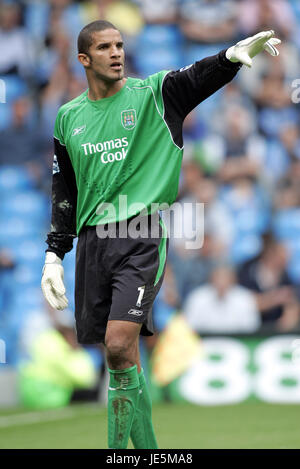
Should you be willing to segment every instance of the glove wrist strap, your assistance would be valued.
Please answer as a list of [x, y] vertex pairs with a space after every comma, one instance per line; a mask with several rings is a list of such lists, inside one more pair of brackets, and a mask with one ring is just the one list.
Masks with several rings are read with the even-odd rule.
[[61, 265], [62, 262], [60, 258], [53, 252], [46, 252], [45, 264], [57, 264]]

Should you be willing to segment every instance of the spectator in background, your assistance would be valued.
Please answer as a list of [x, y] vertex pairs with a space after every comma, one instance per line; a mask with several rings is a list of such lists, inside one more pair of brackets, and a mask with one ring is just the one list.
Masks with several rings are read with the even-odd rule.
[[233, 225], [231, 215], [228, 209], [219, 196], [219, 189], [217, 183], [217, 181], [212, 178], [207, 177], [202, 180], [200, 185], [195, 189], [194, 193], [196, 202], [203, 204], [204, 208], [204, 230], [209, 233], [214, 245], [215, 256], [217, 256], [221, 259], [227, 256], [228, 250], [232, 243], [234, 234], [233, 229]]
[[271, 214], [271, 210], [269, 198], [263, 186], [249, 176], [233, 177], [229, 184], [225, 185], [220, 192], [221, 199], [230, 214], [233, 227], [233, 232], [232, 241], [229, 247], [229, 257], [234, 264], [242, 263], [258, 254], [261, 246], [261, 235], [269, 226]]
[[37, 70], [37, 77], [39, 82], [39, 86], [42, 88], [48, 84], [51, 79], [52, 75], [56, 73], [56, 70], [62, 66], [69, 68], [70, 58], [70, 41], [69, 37], [60, 25], [59, 27], [53, 28], [47, 37], [46, 46], [40, 55]]
[[[280, 46], [280, 54], [276, 61], [269, 60], [268, 54], [258, 57], [254, 67], [250, 70], [246, 70], [242, 69], [239, 78], [239, 84], [245, 98], [247, 95], [257, 106], [265, 106], [262, 88], [266, 89], [267, 93], [268, 106], [273, 107], [273, 97], [270, 98], [269, 91], [273, 92], [275, 103], [279, 102], [276, 96], [276, 87], [275, 80], [279, 80], [279, 97], [281, 100], [283, 94], [287, 106], [292, 106], [292, 102], [290, 97], [291, 91], [291, 83], [295, 78], [299, 76], [300, 71], [299, 48], [292, 42], [287, 40], [282, 42]], [[270, 77], [270, 81], [266, 82], [271, 86], [271, 91], [264, 86], [266, 78]], [[287, 99], [287, 94], [290, 99]], [[262, 105], [260, 101], [262, 99]]]
[[220, 334], [229, 333], [253, 333], [260, 327], [260, 315], [256, 304], [255, 297], [250, 291], [243, 287], [238, 285], [235, 273], [231, 266], [219, 265], [212, 271], [210, 283], [196, 289], [190, 293], [184, 306], [184, 314], [190, 326], [199, 333], [216, 333]]
[[271, 29], [275, 30], [279, 37], [283, 40], [289, 39], [296, 27], [296, 22], [294, 18], [291, 6], [288, 1], [284, 0], [241, 0], [239, 7], [239, 25], [243, 34], [249, 35], [254, 34], [258, 31]]
[[192, 41], [208, 44], [217, 44], [226, 43], [235, 39], [236, 35], [236, 5], [230, 0], [202, 0], [198, 1], [192, 0], [183, 0], [180, 5], [181, 29], [186, 38]]
[[218, 197], [218, 189], [216, 181], [211, 178], [204, 178], [198, 164], [191, 161], [184, 165], [185, 183], [185, 187], [187, 191], [184, 197], [171, 207], [171, 213], [169, 230], [170, 234], [170, 252], [175, 251], [174, 254], [184, 259], [197, 257], [197, 249], [187, 249], [187, 242], [197, 239], [203, 240], [204, 230], [209, 231], [214, 242], [216, 253], [222, 256], [226, 251], [232, 242], [233, 233], [231, 216], [224, 203]]
[[15, 266], [15, 261], [12, 254], [9, 249], [0, 248], [0, 323], [3, 327], [5, 313], [9, 310], [10, 304], [12, 297], [12, 278], [11, 273]]
[[291, 106], [291, 100], [290, 91], [284, 79], [284, 75], [283, 75], [280, 70], [274, 73], [268, 72], [262, 79], [260, 88], [258, 89], [255, 97], [256, 103], [260, 108], [273, 108], [274, 110], [278, 110], [286, 108]]
[[[284, 175], [289, 169], [291, 161], [290, 157], [291, 145], [288, 141], [289, 135], [285, 139], [284, 132], [285, 128], [299, 126], [299, 112], [295, 105], [291, 102], [291, 91], [290, 82], [285, 80], [282, 70], [279, 68], [272, 72], [271, 70], [263, 77], [253, 97], [258, 108], [258, 125], [261, 132], [265, 138], [265, 144], [264, 157], [262, 163], [262, 175], [272, 191], [274, 190], [276, 184]], [[293, 151], [297, 150], [295, 142]]]
[[44, 138], [49, 140], [52, 135], [52, 125], [55, 120], [55, 117], [59, 108], [63, 103], [72, 99], [87, 89], [87, 85], [86, 81], [81, 79], [72, 73], [66, 63], [60, 62], [56, 67], [51, 76], [47, 85], [41, 94], [41, 125]]
[[238, 275], [239, 283], [253, 292], [260, 312], [263, 324], [271, 326], [280, 331], [287, 331], [298, 325], [299, 321], [299, 304], [296, 297], [295, 290], [287, 273], [286, 269], [288, 257], [286, 248], [281, 244], [276, 241], [269, 234], [264, 236], [264, 243], [262, 251], [260, 255], [241, 266]]
[[[299, 126], [294, 122], [290, 122], [285, 125], [281, 128], [279, 135], [281, 143], [285, 150], [290, 163], [298, 163], [300, 160], [300, 135]], [[291, 174], [292, 177], [292, 171]]]
[[34, 72], [34, 59], [35, 53], [33, 45], [29, 38], [28, 32], [21, 26], [21, 8], [18, 2], [5, 0], [0, 3], [0, 75], [4, 76], [12, 74], [20, 76], [24, 78], [29, 78], [33, 76]]
[[255, 116], [244, 107], [233, 104], [230, 108], [227, 108], [222, 116], [222, 124], [223, 128], [221, 129], [223, 140], [223, 164], [220, 169], [219, 174], [221, 181], [225, 182], [229, 182], [235, 178], [240, 177], [248, 177], [257, 178], [260, 172], [261, 167], [260, 163], [263, 161], [265, 148], [264, 141], [258, 134], [255, 127]]
[[9, 364], [14, 364], [17, 360], [17, 333], [11, 322], [10, 309], [14, 294], [13, 289], [13, 273], [16, 265], [13, 253], [8, 249], [1, 246], [0, 251], [0, 324], [1, 338], [6, 344], [6, 362]]
[[[45, 136], [49, 138], [52, 134], [51, 130], [53, 126], [58, 108], [68, 99], [68, 91], [71, 75], [68, 58], [68, 48], [64, 47], [69, 44], [68, 39], [63, 32], [59, 29], [57, 39], [52, 42], [53, 51], [53, 57], [55, 57], [55, 61], [43, 78], [45, 86], [40, 96], [41, 102], [41, 119]], [[40, 70], [41, 73], [40, 78], [43, 75], [42, 70]]]
[[73, 325], [73, 318], [70, 322], [70, 317], [67, 312], [52, 312], [52, 324], [34, 338], [29, 347], [27, 360], [21, 363], [19, 370], [19, 390], [21, 402], [25, 407], [36, 409], [63, 407], [69, 403], [75, 389], [95, 387], [96, 381], [96, 371], [89, 355], [82, 347], [78, 345]]
[[[289, 275], [294, 283], [299, 286], [300, 284], [300, 246], [299, 242], [300, 236], [300, 227], [299, 223], [300, 215], [300, 188], [299, 190], [300, 169], [298, 163], [294, 163], [290, 170], [290, 174], [287, 173], [284, 178], [282, 178], [278, 185], [276, 193], [274, 195], [273, 229], [277, 239], [284, 243], [289, 251], [289, 259], [287, 267]], [[293, 167], [293, 176], [290, 175]]]
[[[277, 191], [274, 196], [274, 207], [275, 209], [274, 218], [276, 218], [276, 214], [284, 212], [288, 212], [291, 216], [291, 209], [295, 209], [299, 208], [300, 204], [300, 190], [298, 185], [296, 184], [287, 176], [281, 180], [277, 188]], [[290, 234], [293, 236], [292, 230], [290, 230]], [[294, 213], [298, 214], [298, 210]]]
[[208, 282], [211, 273], [219, 257], [219, 250], [220, 248], [207, 230], [204, 235], [203, 244], [200, 249], [197, 250], [194, 257], [188, 258], [183, 261], [180, 257], [173, 255], [170, 256], [169, 262], [173, 269], [176, 282], [176, 289], [181, 306], [185, 301], [190, 292]]
[[1, 147], [0, 156], [0, 164], [9, 164], [13, 165], [33, 163], [37, 165], [43, 164], [41, 156], [43, 155], [44, 143], [37, 121], [37, 117], [34, 111], [33, 102], [29, 96], [23, 96], [14, 101], [12, 108], [12, 124], [6, 129], [0, 132]]
[[290, 167], [287, 175], [293, 187], [299, 187], [300, 177], [300, 133], [299, 126], [295, 124], [291, 123], [285, 126], [280, 133], [280, 140], [288, 159], [290, 163]]
[[142, 14], [147, 24], [175, 24], [177, 19], [177, 14], [178, 0], [162, 0], [154, 2], [151, 0], [134, 0], [139, 5]]
[[[167, 263], [166, 268], [164, 281], [161, 289], [154, 303], [153, 308], [153, 318], [154, 322], [155, 330], [159, 332], [165, 328], [169, 321], [176, 312], [180, 307], [180, 298], [176, 284], [175, 278], [171, 264], [172, 263]], [[146, 338], [146, 342], [148, 346], [153, 345], [156, 341], [157, 337], [151, 337], [151, 336]]]
[[188, 154], [186, 152], [184, 153], [182, 169], [182, 177], [180, 194], [179, 198], [185, 197], [194, 192], [202, 180], [203, 176], [203, 172], [199, 164], [193, 157], [193, 149], [191, 145]]

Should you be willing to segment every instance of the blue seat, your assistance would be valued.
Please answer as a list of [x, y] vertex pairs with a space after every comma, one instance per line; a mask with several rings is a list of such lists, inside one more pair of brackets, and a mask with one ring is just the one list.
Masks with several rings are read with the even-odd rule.
[[158, 24], [149, 24], [144, 27], [139, 36], [137, 40], [140, 48], [141, 49], [158, 46], [160, 48], [164, 46], [165, 48], [180, 47], [182, 40], [182, 35], [178, 27], [174, 25]]
[[138, 37], [137, 42], [139, 45], [134, 56], [134, 60], [136, 68], [142, 76], [147, 76], [162, 70], [177, 70], [185, 65], [182, 55], [182, 36], [177, 26], [171, 25], [146, 25]]
[[247, 261], [258, 255], [261, 250], [262, 246], [262, 241], [259, 235], [252, 233], [254, 234], [245, 234], [237, 236], [234, 241], [231, 247], [230, 254], [229, 256], [231, 261], [236, 265]]
[[10, 74], [12, 75], [0, 75], [0, 80], [4, 81], [5, 85], [6, 103], [10, 103], [24, 95], [28, 92], [26, 83], [19, 75], [15, 74]]
[[213, 44], [209, 45], [197, 44], [188, 43], [185, 47], [184, 51], [185, 61], [186, 59], [188, 65], [188, 63], [193, 63], [197, 61], [199, 61], [209, 56], [215, 55], [219, 52], [224, 48], [224, 44]]
[[299, 239], [300, 233], [300, 208], [291, 208], [289, 209], [281, 210], [276, 213], [273, 218], [273, 230], [276, 236], [280, 240], [285, 241], [291, 240], [295, 240]]
[[19, 315], [25, 314], [29, 311], [36, 309], [44, 309], [44, 299], [41, 288], [40, 286], [29, 286], [21, 290], [20, 290], [16, 284], [14, 294], [14, 298], [12, 302], [12, 310], [19, 311]]
[[15, 217], [4, 219], [2, 217], [0, 220], [0, 245], [5, 247], [14, 248], [16, 245], [16, 243], [20, 243], [24, 238], [29, 238], [33, 236], [40, 236], [41, 232], [41, 226], [38, 224], [34, 224], [30, 222], [30, 218], [28, 216], [26, 219]]
[[42, 270], [41, 266], [37, 264], [30, 265], [26, 264], [18, 264], [14, 270], [13, 277], [14, 284], [22, 287], [26, 286], [27, 287], [39, 287], [41, 282]]
[[0, 105], [0, 131], [2, 131], [4, 130], [11, 125], [12, 121], [12, 106], [8, 103], [7, 102], [4, 106], [1, 102]]
[[12, 192], [28, 190], [33, 188], [33, 182], [32, 178], [26, 169], [20, 166], [4, 165], [0, 167], [0, 190], [1, 198], [6, 195], [8, 195], [8, 192]]
[[64, 268], [64, 276], [65, 282], [70, 284], [73, 285], [75, 280], [75, 269], [73, 268]]
[[298, 231], [298, 235], [293, 238], [285, 239], [286, 240], [280, 239], [286, 247], [288, 252], [288, 261], [287, 270], [290, 277], [293, 283], [300, 285], [300, 234]]
[[289, 276], [293, 283], [297, 285], [300, 285], [300, 259], [298, 259], [296, 263], [295, 259], [294, 261], [289, 263], [287, 269]]
[[155, 73], [162, 70], [176, 70], [182, 67], [184, 64], [182, 59], [178, 52], [173, 50], [161, 47], [154, 50], [151, 48], [142, 50], [135, 55], [135, 65], [138, 70], [142, 76], [147, 76]]
[[32, 223], [37, 222], [42, 223], [50, 218], [50, 203], [47, 197], [37, 191], [31, 190], [27, 191], [16, 192], [7, 196], [4, 195], [0, 208], [0, 217], [6, 216], [13, 217], [15, 216], [20, 217], [30, 217], [30, 222]]
[[27, 2], [26, 7], [24, 10], [24, 21], [26, 29], [31, 36], [36, 40], [40, 40], [45, 37], [45, 33], [48, 29], [49, 13], [50, 6], [45, 2]]
[[32, 266], [36, 266], [40, 267], [44, 263], [45, 253], [47, 246], [43, 239], [46, 238], [42, 236], [38, 237], [34, 236], [36, 237], [31, 237], [22, 239], [12, 247], [12, 250], [16, 260], [20, 264], [26, 264]]

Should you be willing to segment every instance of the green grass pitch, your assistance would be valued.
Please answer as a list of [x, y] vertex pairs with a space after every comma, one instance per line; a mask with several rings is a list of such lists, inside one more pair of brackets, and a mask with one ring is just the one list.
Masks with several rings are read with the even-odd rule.
[[[153, 408], [153, 418], [160, 449], [186, 448], [213, 449], [236, 449], [245, 448], [252, 449], [257, 448], [261, 449], [274, 448], [281, 449], [300, 448], [300, 435], [299, 428], [300, 406], [294, 405], [271, 405], [257, 402], [230, 406], [208, 407], [199, 407], [184, 403], [164, 404], [156, 404]], [[0, 449], [24, 448], [38, 449], [106, 448], [106, 424], [107, 415], [106, 408], [93, 403], [89, 404], [72, 405], [64, 409], [34, 412], [25, 411], [21, 409], [9, 410], [0, 410]]]

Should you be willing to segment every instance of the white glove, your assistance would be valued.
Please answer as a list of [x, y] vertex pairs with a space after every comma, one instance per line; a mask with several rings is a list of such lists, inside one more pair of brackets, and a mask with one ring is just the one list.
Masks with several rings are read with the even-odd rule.
[[279, 51], [274, 47], [282, 42], [280, 39], [274, 37], [275, 34], [273, 30], [261, 32], [253, 36], [239, 42], [234, 46], [230, 47], [226, 52], [226, 58], [232, 62], [240, 62], [247, 66], [251, 69], [252, 63], [252, 58], [264, 50], [265, 50], [273, 56], [279, 56]]
[[68, 301], [65, 295], [65, 287], [63, 281], [64, 275], [64, 271], [61, 260], [55, 253], [51, 252], [47, 252], [46, 255], [45, 264], [43, 268], [43, 271], [41, 283], [43, 294], [45, 298], [52, 308], [59, 310], [65, 309], [68, 305]]

